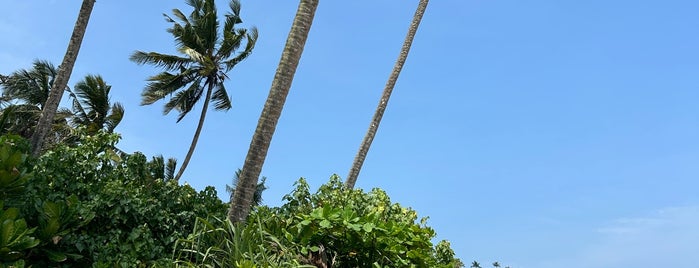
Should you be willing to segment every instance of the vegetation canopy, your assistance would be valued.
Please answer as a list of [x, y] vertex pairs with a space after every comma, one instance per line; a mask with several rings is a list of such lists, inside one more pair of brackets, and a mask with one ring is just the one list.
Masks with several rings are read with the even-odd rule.
[[[57, 68], [48, 61], [38, 60], [31, 67], [0, 76], [0, 255], [0, 267], [228, 267], [243, 268], [266, 267], [426, 267], [447, 268], [463, 266], [446, 240], [433, 243], [436, 233], [415, 210], [393, 202], [385, 191], [376, 188], [366, 192], [344, 184], [335, 174], [313, 194], [305, 179], [300, 178], [278, 208], [261, 205], [266, 178], [259, 175], [314, 18], [319, 0], [301, 0], [283, 53], [242, 170], [235, 172], [233, 183], [226, 188], [232, 199], [228, 205], [220, 200], [214, 187], [209, 186], [200, 191], [179, 182], [196, 146], [211, 101], [214, 110], [229, 110], [232, 105], [225, 83], [231, 70], [251, 54], [258, 37], [256, 28], [241, 28], [240, 1], [233, 0], [228, 3], [229, 12], [219, 18], [214, 0], [186, 0], [191, 11], [188, 15], [176, 8], [164, 18], [173, 25], [167, 30], [176, 41], [177, 55], [137, 51], [130, 56], [133, 62], [160, 67], [163, 71], [150, 77], [141, 94], [141, 105], [149, 105], [164, 100], [164, 115], [176, 110], [178, 123], [202, 100], [203, 105], [196, 130], [185, 159], [177, 172], [177, 160], [160, 156], [149, 157], [139, 152], [127, 153], [117, 148], [120, 137], [115, 128], [125, 119], [124, 105], [111, 99], [112, 86], [100, 75], [88, 74], [71, 88], [66, 86], [95, 0], [84, 0], [62, 68]], [[69, 108], [60, 108], [57, 103], [66, 91], [70, 98]]]

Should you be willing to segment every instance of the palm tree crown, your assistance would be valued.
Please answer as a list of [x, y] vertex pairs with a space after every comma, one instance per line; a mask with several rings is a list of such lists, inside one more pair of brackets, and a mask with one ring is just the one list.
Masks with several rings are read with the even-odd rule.
[[[222, 34], [218, 33], [219, 25], [215, 0], [187, 0], [186, 3], [194, 9], [188, 17], [178, 9], [173, 9], [173, 17], [165, 15], [167, 21], [174, 24], [168, 31], [175, 39], [178, 52], [182, 55], [171, 55], [154, 52], [147, 52], [137, 51], [131, 56], [131, 60], [139, 64], [150, 64], [164, 69], [164, 71], [149, 78], [147, 84], [142, 93], [142, 105], [149, 105], [170, 96], [169, 100], [164, 104], [164, 114], [169, 114], [173, 109], [179, 112], [177, 122], [181, 121], [204, 95], [204, 102], [197, 129], [188, 153], [184, 160], [176, 178], [179, 179], [187, 165], [195, 148], [206, 114], [209, 101], [213, 101], [214, 110], [227, 110], [233, 107], [223, 82], [229, 77], [225, 74], [251, 54], [258, 36], [256, 28], [234, 28], [237, 24], [242, 23], [240, 16], [240, 3], [236, 0], [230, 1], [229, 6], [231, 11], [225, 15]], [[242, 51], [235, 53], [244, 45]]]
[[53, 64], [44, 60], [37, 60], [33, 62], [32, 69], [22, 69], [14, 72], [2, 80], [3, 96], [9, 100], [15, 100], [25, 104], [35, 105], [42, 109], [48, 97], [51, 86], [56, 76], [57, 70]]
[[100, 130], [104, 130], [111, 133], [114, 129], [122, 120], [124, 113], [124, 108], [118, 101], [110, 106], [109, 94], [112, 86], [106, 84], [101, 76], [89, 75], [76, 84], [70, 94], [73, 99], [73, 115], [71, 118], [73, 125], [79, 126], [81, 125], [86, 126], [88, 133], [95, 133]]
[[[31, 137], [35, 130], [36, 126], [49, 95], [50, 89], [57, 75], [57, 68], [50, 62], [43, 60], [34, 61], [31, 69], [21, 69], [14, 72], [7, 76], [3, 76], [1, 81], [3, 106], [0, 112], [2, 115], [2, 124], [0, 124], [0, 134], [9, 133], [15, 133], [27, 138]], [[52, 125], [50, 133], [45, 138], [51, 144], [61, 140], [69, 133], [67, 122], [67, 118], [71, 115], [70, 111], [63, 109], [59, 109]]]

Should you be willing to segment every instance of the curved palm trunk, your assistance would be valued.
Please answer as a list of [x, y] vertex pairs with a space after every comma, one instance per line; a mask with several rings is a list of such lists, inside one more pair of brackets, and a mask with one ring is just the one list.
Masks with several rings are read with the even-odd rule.
[[242, 170], [239, 182], [232, 196], [228, 217], [233, 222], [243, 222], [249, 213], [258, 178], [265, 160], [269, 146], [291, 85], [305, 45], [319, 0], [301, 0], [283, 51], [282, 56], [274, 77], [269, 94], [256, 127]]
[[180, 178], [184, 172], [193, 154], [199, 138], [205, 119], [214, 84], [213, 83], [209, 83], [202, 110], [198, 124], [197, 128], [192, 141], [188, 152], [177, 174], [175, 177], [175, 181], [179, 181]]
[[402, 47], [401, 51], [387, 82], [368, 130], [361, 144], [345, 182], [347, 188], [351, 189], [355, 186], [356, 181], [372, 142], [375, 136], [394, 87], [406, 60], [413, 40], [425, 11], [429, 1], [427, 0], [420, 0], [418, 7], [414, 16], [407, 35]]
[[78, 16], [66, 53], [58, 71], [48, 98], [44, 106], [35, 131], [31, 138], [32, 152], [32, 156], [38, 156], [42, 149], [43, 143], [47, 134], [50, 130], [60, 102], [65, 89], [72, 72], [89, 20], [95, 1], [96, 0], [83, 0]]

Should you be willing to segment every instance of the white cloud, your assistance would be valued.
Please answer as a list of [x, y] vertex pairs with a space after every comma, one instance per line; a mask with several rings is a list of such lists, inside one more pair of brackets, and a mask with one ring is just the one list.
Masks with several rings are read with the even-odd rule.
[[685, 207], [672, 207], [655, 211], [645, 216], [636, 218], [620, 218], [595, 232], [597, 237], [587, 246], [570, 257], [541, 265], [536, 267], [593, 267], [597, 268], [626, 267], [665, 267], [682, 268], [699, 267], [699, 206], [687, 206]]

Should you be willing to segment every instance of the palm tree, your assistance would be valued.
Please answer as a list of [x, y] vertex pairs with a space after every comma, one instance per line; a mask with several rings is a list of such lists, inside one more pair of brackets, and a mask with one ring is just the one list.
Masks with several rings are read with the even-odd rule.
[[36, 129], [33, 134], [31, 139], [32, 151], [32, 156], [37, 156], [41, 152], [44, 141], [51, 128], [57, 113], [59, 104], [72, 72], [73, 67], [78, 55], [94, 4], [96, 0], [83, 0], [65, 56], [56, 75], [55, 80], [52, 84], [50, 93], [42, 110]]
[[501, 267], [500, 263], [496, 261], [497, 262], [495, 262], [491, 265], [496, 268], [497, 268]]
[[93, 134], [101, 130], [103, 130], [109, 133], [113, 132], [115, 127], [120, 123], [123, 118], [124, 112], [123, 106], [117, 102], [110, 105], [109, 94], [112, 86], [106, 84], [101, 76], [89, 75], [74, 86], [73, 91], [69, 90], [70, 95], [73, 99], [73, 106], [72, 104], [73, 115], [71, 118], [73, 125], [80, 126], [86, 126], [88, 134]]
[[11, 100], [16, 100], [28, 104], [35, 105], [42, 109], [49, 95], [50, 89], [55, 80], [57, 73], [56, 67], [51, 63], [45, 60], [35, 60], [32, 65], [32, 69], [21, 69], [12, 73], [4, 78], [1, 83], [3, 87], [3, 96]]
[[[54, 82], [57, 74], [57, 69], [50, 62], [42, 60], [35, 60], [31, 69], [21, 69], [3, 77], [0, 83], [3, 91], [1, 97], [3, 101], [2, 116], [2, 125], [0, 125], [0, 133], [14, 133], [27, 138], [31, 138], [34, 132], [48, 97], [51, 86]], [[64, 139], [70, 133], [70, 129], [67, 123], [67, 118], [71, 116], [70, 111], [63, 109], [59, 109], [55, 117], [49, 133], [44, 138], [44, 143], [54, 144]]]
[[166, 162], [162, 155], [154, 156], [151, 161], [148, 162], [149, 172], [152, 180], [158, 179], [162, 179], [164, 181], [174, 180], [176, 167], [177, 163], [175, 158], [168, 158]]
[[470, 267], [473, 268], [481, 268], [480, 264], [476, 261], [473, 261]]
[[[262, 192], [269, 188], [265, 184], [267, 178], [263, 176], [257, 184], [255, 191], [253, 195], [253, 201], [251, 204], [253, 207], [261, 205], [263, 200], [262, 196]], [[240, 179], [241, 169], [238, 169], [234, 175], [233, 182], [233, 186], [226, 185], [226, 191], [231, 195], [233, 195], [237, 185], [238, 185]]]
[[[178, 181], [188, 165], [194, 151], [202, 129], [209, 103], [213, 101], [215, 110], [230, 110], [231, 102], [223, 82], [228, 78], [226, 74], [237, 64], [250, 55], [257, 39], [257, 31], [254, 27], [250, 29], [236, 29], [235, 25], [241, 23], [240, 12], [240, 4], [238, 0], [234, 0], [229, 3], [231, 13], [226, 14], [222, 34], [218, 34], [219, 24], [214, 0], [188, 0], [187, 4], [194, 8], [188, 18], [178, 9], [173, 10], [174, 19], [166, 15], [166, 20], [174, 25], [168, 30], [176, 40], [178, 50], [183, 56], [137, 51], [131, 56], [131, 60], [139, 64], [152, 64], [166, 70], [148, 79], [148, 83], [142, 93], [142, 105], [149, 105], [165, 98], [171, 96], [164, 106], [164, 115], [175, 109], [179, 112], [177, 122], [181, 121], [204, 95], [204, 101], [198, 124], [188, 152], [175, 178]], [[246, 40], [246, 44], [242, 52], [234, 54], [240, 47]]]
[[299, 5], [271, 86], [270, 92], [264, 106], [251, 142], [241, 173], [240, 180], [231, 196], [231, 203], [227, 217], [233, 222], [243, 222], [249, 213], [258, 178], [265, 160], [269, 146], [291, 85], [308, 36], [319, 0], [301, 0]]
[[355, 186], [356, 181], [372, 142], [375, 136], [394, 87], [406, 60], [413, 40], [425, 11], [428, 4], [429, 0], [420, 0], [408, 32], [397, 60], [386, 84], [383, 93], [369, 127], [367, 132], [361, 144], [345, 182], [347, 188], [351, 189]]

